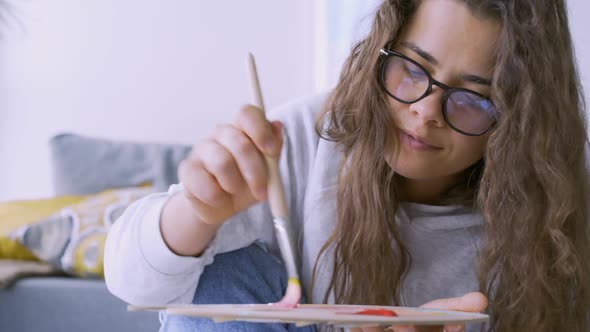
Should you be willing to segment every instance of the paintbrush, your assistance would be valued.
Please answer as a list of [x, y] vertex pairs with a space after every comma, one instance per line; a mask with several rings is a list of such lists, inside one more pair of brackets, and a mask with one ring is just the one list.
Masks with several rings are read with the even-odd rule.
[[[296, 259], [295, 242], [293, 238], [283, 184], [280, 176], [278, 158], [273, 158], [265, 155], [266, 163], [269, 171], [268, 194], [269, 205], [272, 213], [276, 236], [280, 249], [281, 255], [287, 271], [288, 277], [288, 285], [284, 297], [276, 305], [283, 307], [295, 307], [298, 303], [301, 297], [301, 288], [296, 263]], [[253, 55], [249, 52], [248, 59], [248, 67], [251, 91], [254, 101], [254, 105], [265, 111], [260, 85], [255, 62]]]

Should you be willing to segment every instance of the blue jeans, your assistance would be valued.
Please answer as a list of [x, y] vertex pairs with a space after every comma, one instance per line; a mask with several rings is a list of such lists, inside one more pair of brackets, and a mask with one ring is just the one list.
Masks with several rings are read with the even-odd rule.
[[[287, 275], [282, 263], [270, 254], [258, 244], [254, 244], [242, 249], [217, 255], [213, 263], [206, 267], [201, 277], [193, 299], [193, 304], [263, 304], [277, 302], [281, 299], [287, 284]], [[183, 316], [164, 315], [160, 332], [193, 332], [197, 331], [250, 332], [277, 332], [281, 331], [298, 332], [313, 332], [317, 330], [312, 326], [296, 328], [294, 324], [274, 323], [258, 323], [234, 321], [230, 322], [216, 323], [208, 319]]]

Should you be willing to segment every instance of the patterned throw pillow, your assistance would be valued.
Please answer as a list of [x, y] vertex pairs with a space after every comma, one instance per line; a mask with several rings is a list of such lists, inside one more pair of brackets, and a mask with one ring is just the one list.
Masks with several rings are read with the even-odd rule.
[[9, 259], [39, 260], [50, 264], [72, 275], [86, 277], [103, 277], [103, 257], [104, 243], [108, 230], [130, 203], [154, 191], [151, 187], [134, 187], [121, 189], [107, 190], [94, 195], [74, 196], [65, 196], [54, 198], [29, 201], [21, 201], [0, 203], [0, 259]]

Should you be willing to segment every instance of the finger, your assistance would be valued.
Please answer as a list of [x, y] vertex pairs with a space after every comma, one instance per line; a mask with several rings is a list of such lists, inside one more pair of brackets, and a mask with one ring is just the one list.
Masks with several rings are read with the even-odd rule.
[[203, 202], [190, 193], [189, 194], [185, 188], [184, 192], [185, 196], [193, 207], [194, 212], [196, 217], [203, 222], [209, 224], [214, 225], [228, 218], [228, 210], [216, 208], [209, 205]]
[[395, 332], [416, 332], [416, 328], [414, 326], [408, 325], [393, 325], [389, 327], [388, 330], [391, 330]]
[[284, 125], [281, 121], [275, 120], [270, 122], [271, 124], [272, 129], [274, 137], [274, 138], [278, 143], [280, 148], [281, 147], [282, 149], [283, 141], [283, 135]]
[[353, 328], [349, 329], [349, 332], [384, 332], [384, 329], [381, 327], [355, 327], [357, 328]]
[[257, 147], [267, 155], [275, 157], [279, 155], [281, 146], [280, 145], [281, 142], [275, 137], [273, 129], [270, 123], [266, 119], [264, 112], [259, 108], [249, 105], [245, 105], [240, 110], [235, 120], [236, 127], [241, 128]]
[[416, 332], [445, 332], [445, 331], [442, 326], [418, 326], [420, 327], [416, 327]]
[[360, 329], [362, 330], [360, 331], [365, 332], [384, 332], [384, 328], [380, 327], [364, 327]]
[[231, 194], [236, 194], [242, 191], [246, 185], [236, 161], [230, 151], [223, 145], [218, 142], [213, 140], [204, 142], [199, 148], [199, 153], [207, 157], [201, 158], [201, 162], [206, 171], [208, 171], [217, 181], [223, 190]]
[[231, 198], [221, 187], [215, 178], [207, 171], [203, 167], [199, 162], [192, 162], [184, 160], [179, 167], [179, 178], [186, 191], [199, 200], [208, 205], [219, 208], [225, 206]]
[[[461, 297], [436, 300], [423, 305], [422, 307], [426, 308], [448, 310], [455, 310], [469, 312], [481, 312], [486, 309], [488, 302], [487, 297], [479, 292], [472, 292]], [[465, 330], [464, 325], [453, 324], [451, 325], [445, 325], [444, 329], [448, 332], [460, 332]]]
[[464, 332], [465, 330], [465, 326], [463, 325], [445, 325], [444, 330], [444, 331], [449, 332]]
[[488, 304], [488, 301], [486, 296], [479, 292], [472, 292], [465, 295], [461, 297], [453, 298], [441, 299], [430, 302], [420, 307], [433, 309], [452, 310], [470, 312], [481, 312], [485, 310]]
[[230, 125], [219, 127], [219, 131], [215, 137], [216, 141], [227, 149], [233, 157], [239, 170], [240, 176], [244, 180], [254, 197], [260, 201], [266, 198], [266, 190], [268, 182], [268, 171], [264, 157], [257, 148], [249, 137], [236, 127]]
[[[386, 329], [386, 331], [403, 332], [445, 332], [442, 326], [416, 326], [402, 325], [398, 325], [396, 326], [391, 326]], [[450, 332], [451, 331], [446, 331], [446, 332]]]

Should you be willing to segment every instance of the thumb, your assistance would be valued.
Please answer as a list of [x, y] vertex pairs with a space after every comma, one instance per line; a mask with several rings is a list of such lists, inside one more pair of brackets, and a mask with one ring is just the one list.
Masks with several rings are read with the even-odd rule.
[[273, 134], [277, 143], [275, 146], [279, 148], [275, 151], [277, 153], [275, 154], [280, 154], [281, 148], [282, 150], [283, 138], [283, 134], [284, 124], [280, 121], [276, 121], [276, 120], [270, 122]]
[[421, 306], [423, 308], [435, 309], [460, 311], [469, 312], [480, 312], [484, 311], [487, 307], [488, 301], [487, 297], [480, 292], [472, 292], [468, 293], [461, 297], [441, 299], [432, 301]]
[[284, 127], [284, 125], [281, 121], [275, 120], [270, 122], [273, 130], [273, 134], [278, 137], [282, 136], [282, 131]]

